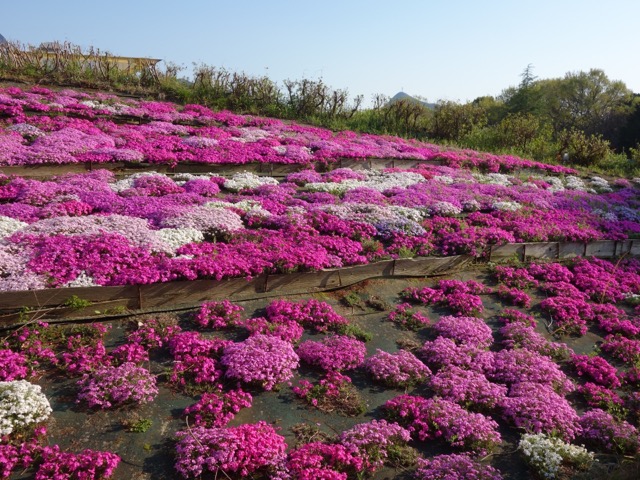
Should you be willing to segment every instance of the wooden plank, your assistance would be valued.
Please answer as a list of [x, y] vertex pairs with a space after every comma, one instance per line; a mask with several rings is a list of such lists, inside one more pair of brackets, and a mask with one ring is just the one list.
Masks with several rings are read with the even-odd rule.
[[62, 175], [70, 173], [84, 173], [90, 170], [89, 164], [81, 163], [77, 163], [75, 164], [53, 165], [43, 164], [45, 165], [21, 166], [12, 166], [0, 167], [0, 173], [7, 175], [14, 175], [24, 177], [49, 177], [58, 175]]
[[556, 242], [529, 243], [524, 244], [524, 249], [525, 258], [548, 259], [554, 259], [558, 258], [559, 248], [559, 244]]
[[396, 160], [389, 158], [373, 158], [369, 160], [370, 164], [370, 168], [373, 170], [383, 170], [387, 168], [393, 168]]
[[525, 249], [524, 244], [517, 244], [508, 244], [502, 245], [492, 246], [489, 260], [492, 261], [504, 261], [504, 260], [516, 258], [520, 260], [524, 260]]
[[589, 257], [594, 256], [604, 258], [610, 258], [615, 256], [615, 241], [596, 241], [594, 242], [589, 242], [586, 249], [585, 256]]
[[141, 308], [150, 308], [154, 307], [188, 305], [210, 300], [234, 299], [251, 298], [265, 293], [266, 274], [248, 281], [244, 278], [233, 278], [219, 281], [213, 280], [202, 280], [170, 282], [158, 284], [140, 285]]
[[632, 242], [632, 245], [629, 253], [632, 255], [640, 255], [640, 240], [636, 239], [635, 238]]
[[616, 242], [615, 255], [617, 257], [627, 255], [629, 255], [632, 249], [633, 241], [634, 240], [624, 240]]
[[454, 270], [462, 267], [472, 261], [473, 257], [466, 255], [460, 255], [449, 257], [432, 257], [409, 259], [396, 259], [393, 274], [395, 276], [423, 276], [439, 274]]
[[416, 159], [392, 159], [392, 166], [396, 168], [407, 169], [413, 169], [419, 167], [420, 164], [424, 163], [424, 161]]
[[342, 286], [350, 285], [357, 282], [370, 278], [383, 277], [389, 277], [393, 275], [393, 270], [394, 260], [387, 260], [364, 265], [350, 267], [339, 269], [339, 272]]
[[277, 293], [280, 294], [288, 294], [312, 292], [341, 287], [341, 272], [338, 270], [327, 270], [316, 272], [305, 272], [288, 274], [268, 275], [266, 289], [269, 294]]
[[353, 170], [367, 170], [371, 168], [371, 164], [370, 160], [349, 158], [340, 158], [338, 163], [335, 166], [335, 168], [350, 168]]
[[559, 259], [573, 258], [583, 256], [585, 251], [585, 243], [575, 242], [559, 242]]
[[90, 301], [93, 303], [108, 302], [117, 300], [122, 302], [130, 308], [139, 308], [138, 296], [138, 286], [133, 285], [129, 286], [93, 287], [62, 288], [24, 291], [0, 292], [0, 310], [17, 309], [24, 307], [35, 309], [41, 307], [47, 307], [63, 305], [66, 301], [74, 295], [81, 299]]

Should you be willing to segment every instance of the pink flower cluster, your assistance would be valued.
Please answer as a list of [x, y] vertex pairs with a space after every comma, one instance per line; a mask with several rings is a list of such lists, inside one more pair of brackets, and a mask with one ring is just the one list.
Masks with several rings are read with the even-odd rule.
[[427, 459], [421, 460], [415, 474], [415, 478], [419, 480], [440, 480], [444, 479], [451, 480], [502, 480], [503, 476], [498, 470], [488, 465], [484, 465], [470, 455], [462, 454], [450, 454], [448, 455], [440, 455]]
[[55, 480], [72, 479], [95, 480], [105, 480], [112, 477], [120, 461], [120, 457], [114, 453], [110, 452], [96, 451], [87, 449], [79, 453], [62, 452], [56, 444], [52, 447], [44, 447], [42, 450], [42, 462], [37, 471], [35, 476], [35, 480]]
[[246, 477], [259, 472], [266, 472], [284, 461], [286, 446], [285, 439], [270, 425], [263, 421], [253, 424], [244, 424], [237, 427], [213, 428], [198, 426], [177, 433], [178, 441], [176, 448], [177, 457], [175, 467], [178, 472], [186, 479], [195, 479], [206, 473], [216, 474], [237, 475]]
[[148, 370], [131, 363], [124, 363], [116, 367], [108, 366], [100, 367], [89, 374], [85, 374], [78, 383], [80, 390], [78, 397], [78, 401], [86, 402], [89, 407], [95, 407], [106, 409], [129, 403], [143, 403], [152, 401], [157, 394], [156, 379]]
[[485, 375], [479, 372], [468, 370], [453, 365], [442, 369], [430, 379], [430, 386], [438, 396], [456, 403], [460, 404], [466, 408], [478, 410], [490, 410], [502, 405], [504, 399], [507, 393], [507, 388], [503, 385], [490, 382]]
[[626, 455], [635, 455], [640, 450], [640, 442], [637, 429], [626, 421], [617, 420], [610, 414], [600, 409], [592, 409], [583, 414], [579, 421], [582, 431], [580, 435], [581, 440], [600, 450]]
[[400, 350], [395, 353], [391, 353], [377, 349], [377, 353], [366, 359], [364, 366], [374, 380], [388, 386], [395, 388], [407, 388], [424, 382], [431, 374], [429, 368], [425, 365], [409, 351], [404, 350]]
[[223, 427], [243, 408], [249, 408], [252, 404], [252, 395], [240, 389], [224, 391], [220, 384], [213, 393], [203, 393], [199, 401], [195, 404], [188, 407], [184, 410], [184, 415], [194, 420], [193, 424], [197, 426], [212, 427]]
[[234, 379], [247, 383], [258, 385], [266, 390], [271, 390], [279, 384], [293, 377], [293, 371], [299, 366], [299, 358], [290, 343], [274, 336], [260, 335], [254, 335], [240, 343], [230, 343], [225, 347], [220, 361], [226, 368], [225, 376]]
[[384, 406], [387, 417], [398, 422], [403, 425], [419, 440], [442, 438], [453, 447], [461, 447], [479, 454], [495, 449], [501, 442], [501, 437], [498, 431], [498, 424], [490, 418], [482, 414], [469, 412], [456, 403], [436, 397], [429, 399], [407, 395], [402, 395], [386, 402]]
[[394, 308], [394, 310], [389, 313], [388, 318], [391, 321], [402, 328], [415, 331], [427, 326], [430, 324], [430, 319], [425, 315], [419, 311], [415, 310], [409, 303], [401, 303]]
[[485, 308], [479, 295], [489, 293], [492, 290], [477, 282], [473, 281], [464, 282], [457, 280], [440, 280], [436, 288], [425, 287], [421, 289], [414, 287], [409, 287], [401, 292], [402, 297], [428, 305], [433, 304], [438, 304], [446, 306], [453, 310], [456, 314], [462, 316], [479, 315]]
[[241, 319], [241, 313], [245, 310], [242, 306], [234, 304], [227, 299], [220, 301], [216, 301], [206, 302], [202, 304], [198, 312], [195, 316], [195, 321], [201, 328], [223, 329], [238, 324]]
[[308, 364], [318, 367], [327, 372], [355, 369], [363, 363], [366, 353], [366, 348], [364, 342], [355, 339], [347, 336], [339, 335], [331, 335], [319, 341], [308, 340], [301, 343], [297, 348], [297, 353], [301, 360]]

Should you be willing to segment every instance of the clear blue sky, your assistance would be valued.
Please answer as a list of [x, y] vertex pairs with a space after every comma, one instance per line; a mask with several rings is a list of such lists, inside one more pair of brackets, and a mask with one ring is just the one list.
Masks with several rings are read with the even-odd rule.
[[36, 45], [48, 41], [67, 41], [84, 47], [93, 46], [117, 55], [154, 57], [185, 66], [190, 74], [194, 61], [258, 76], [266, 74], [278, 83], [285, 79], [321, 78], [333, 88], [347, 88], [351, 96], [363, 93], [367, 105], [375, 92], [391, 96], [401, 90], [434, 101], [441, 99], [467, 101], [483, 95], [499, 95], [504, 88], [519, 84], [521, 71], [530, 63], [539, 79], [561, 77], [567, 72], [600, 68], [613, 80], [621, 80], [635, 92], [640, 92], [640, 65], [638, 61], [640, 0], [438, 0], [317, 0], [246, 0], [242, 1], [190, 0], [113, 0], [102, 2], [87, 0], [0, 0], [0, 33], [10, 40]]

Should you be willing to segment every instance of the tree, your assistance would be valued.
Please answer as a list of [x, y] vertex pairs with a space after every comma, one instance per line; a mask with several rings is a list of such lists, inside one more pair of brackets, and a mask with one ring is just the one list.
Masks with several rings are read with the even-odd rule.
[[543, 87], [549, 115], [556, 133], [573, 128], [584, 131], [588, 135], [601, 134], [608, 139], [612, 138], [620, 128], [631, 111], [632, 93], [622, 81], [611, 81], [602, 70], [592, 69], [588, 72], [568, 72], [564, 78], [546, 81]]
[[450, 141], [457, 141], [469, 133], [475, 128], [481, 128], [487, 124], [487, 117], [486, 112], [482, 106], [474, 103], [460, 104], [449, 101], [440, 101], [436, 105], [433, 115], [429, 135], [438, 139]]
[[533, 75], [533, 65], [529, 63], [521, 75], [521, 82], [517, 88], [511, 87], [503, 91], [502, 96], [504, 100], [507, 112], [514, 114], [539, 114], [543, 107], [543, 93], [537, 85], [537, 76]]

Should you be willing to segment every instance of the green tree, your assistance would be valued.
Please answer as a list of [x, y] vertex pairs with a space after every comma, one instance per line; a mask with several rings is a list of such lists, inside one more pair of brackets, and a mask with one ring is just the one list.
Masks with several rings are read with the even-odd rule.
[[440, 140], [453, 141], [457, 141], [467, 135], [476, 128], [483, 128], [487, 123], [487, 116], [486, 111], [481, 105], [472, 103], [462, 104], [449, 101], [441, 101], [436, 104], [429, 131], [430, 136]]
[[567, 73], [564, 78], [547, 81], [542, 85], [547, 106], [547, 111], [554, 129], [558, 133], [566, 129], [578, 129], [583, 131], [588, 135], [601, 134], [607, 138], [613, 138], [631, 112], [632, 93], [622, 81], [611, 81], [602, 70], [592, 69], [588, 72]]

